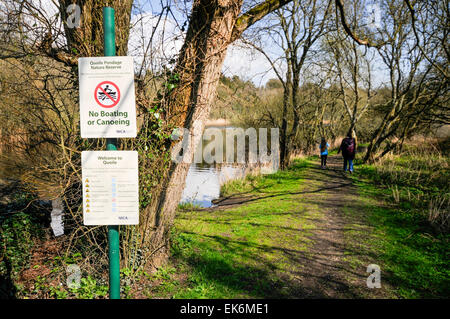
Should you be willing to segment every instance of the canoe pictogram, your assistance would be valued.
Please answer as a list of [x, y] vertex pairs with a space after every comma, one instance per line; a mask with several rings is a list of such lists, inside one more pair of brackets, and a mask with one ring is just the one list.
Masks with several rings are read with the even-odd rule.
[[120, 91], [117, 85], [110, 81], [103, 81], [97, 85], [94, 91], [94, 95], [95, 99], [99, 106], [106, 108], [110, 108], [115, 106], [119, 103], [120, 99]]

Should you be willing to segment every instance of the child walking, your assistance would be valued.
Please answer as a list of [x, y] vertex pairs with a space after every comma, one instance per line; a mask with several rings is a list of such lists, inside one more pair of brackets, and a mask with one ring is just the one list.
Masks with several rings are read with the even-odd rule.
[[326, 168], [326, 164], [328, 152], [328, 147], [330, 146], [327, 142], [325, 138], [322, 138], [319, 146], [321, 159], [321, 168], [324, 169]]

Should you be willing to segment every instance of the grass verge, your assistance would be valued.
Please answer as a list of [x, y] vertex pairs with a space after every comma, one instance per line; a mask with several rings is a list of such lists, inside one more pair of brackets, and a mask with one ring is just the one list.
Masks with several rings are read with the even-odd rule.
[[307, 252], [312, 242], [310, 237], [315, 228], [313, 220], [319, 212], [318, 208], [306, 209], [294, 193], [302, 188], [303, 174], [309, 165], [307, 161], [297, 161], [289, 170], [265, 176], [253, 176], [247, 179], [232, 182], [225, 186], [224, 193], [228, 195], [249, 195], [252, 200], [246, 203], [230, 209], [222, 210], [179, 211], [172, 237], [172, 266], [178, 270], [168, 273], [163, 285], [154, 286], [149, 292], [153, 297], [194, 298], [290, 298], [293, 288], [289, 283], [289, 274], [293, 267], [299, 267], [290, 262], [290, 255], [295, 251]]
[[[361, 203], [361, 210], [345, 210], [349, 223], [345, 234], [347, 250], [359, 253], [347, 255], [347, 259], [354, 269], [373, 262], [380, 266], [382, 273], [382, 280], [389, 288], [391, 297], [408, 298], [448, 298], [450, 294], [449, 229], [440, 222], [437, 227], [434, 220], [430, 219], [430, 203], [436, 198], [445, 198], [448, 194], [448, 158], [433, 154], [416, 153], [390, 157], [374, 165], [358, 165], [352, 178], [358, 189], [358, 199]], [[448, 218], [448, 207], [441, 206], [438, 213], [443, 218]]]

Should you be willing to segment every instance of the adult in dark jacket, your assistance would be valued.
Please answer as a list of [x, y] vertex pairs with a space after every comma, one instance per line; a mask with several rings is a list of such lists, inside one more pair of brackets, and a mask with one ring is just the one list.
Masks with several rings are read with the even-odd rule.
[[347, 161], [348, 163], [348, 170], [351, 174], [353, 171], [353, 161], [355, 156], [356, 148], [356, 142], [354, 138], [353, 139], [352, 134], [350, 131], [347, 135], [347, 137], [342, 140], [338, 153], [342, 151], [342, 153], [344, 160], [344, 171], [347, 171]]

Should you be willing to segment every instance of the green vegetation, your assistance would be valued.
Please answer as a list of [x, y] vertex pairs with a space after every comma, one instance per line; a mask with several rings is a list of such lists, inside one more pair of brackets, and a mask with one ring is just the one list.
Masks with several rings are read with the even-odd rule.
[[[286, 298], [310, 296], [304, 285], [311, 263], [321, 254], [317, 234], [329, 218], [330, 210], [325, 205], [338, 206], [328, 188], [326, 171], [318, 170], [318, 156], [311, 157], [294, 161], [289, 169], [269, 175], [250, 175], [243, 179], [235, 180], [223, 185], [221, 192], [232, 204], [221, 208], [201, 209], [192, 205], [181, 205], [171, 235], [172, 256], [169, 263], [153, 273], [135, 272], [128, 268], [121, 269], [123, 298]], [[337, 178], [350, 179], [356, 187], [354, 192], [342, 195], [346, 204], [341, 206], [343, 243], [342, 267], [338, 277], [349, 287], [348, 291], [339, 292], [335, 297], [386, 298], [442, 298], [450, 295], [449, 246], [448, 224], [442, 221], [448, 220], [448, 156], [408, 146], [404, 155], [391, 156], [373, 165], [356, 164], [355, 174]], [[38, 259], [29, 258], [33, 251], [31, 234], [37, 234], [38, 226], [24, 210], [7, 219], [2, 218], [2, 239], [8, 241], [7, 250], [1, 265], [2, 275], [6, 273], [5, 261], [12, 271], [16, 296], [27, 298], [106, 298], [108, 294], [107, 279], [103, 276], [92, 276], [90, 271], [83, 269], [79, 289], [69, 288], [65, 285], [67, 265], [80, 264], [88, 256], [81, 252]], [[375, 291], [365, 287], [366, 269], [369, 264], [378, 264], [382, 272], [382, 288]], [[447, 202], [436, 208], [436, 198], [445, 198]], [[29, 279], [17, 280], [20, 272]]]
[[[73, 298], [82, 299], [105, 298], [108, 294], [107, 278], [103, 278], [99, 273], [106, 273], [99, 268], [95, 271], [83, 265], [87, 259], [94, 258], [94, 252], [85, 255], [72, 249], [62, 252], [60, 243], [54, 240], [50, 240], [49, 217], [50, 205], [44, 201], [37, 200], [36, 194], [29, 192], [16, 183], [12, 186], [8, 184], [0, 189], [1, 193], [8, 192], [7, 199], [0, 204], [0, 298], [53, 298], [60, 299]], [[68, 277], [67, 268], [70, 264], [81, 266], [82, 270], [79, 288], [67, 288], [66, 281]]]
[[435, 235], [424, 230], [420, 229], [423, 222], [419, 216], [396, 205], [384, 207], [380, 205], [381, 201], [386, 200], [387, 193], [372, 183], [357, 182], [361, 206], [359, 211], [346, 209], [345, 212], [348, 223], [345, 233], [346, 246], [349, 252], [347, 259], [351, 268], [356, 269], [375, 263], [380, 266], [382, 273], [382, 286], [390, 290], [390, 297], [411, 298], [449, 297], [450, 274], [448, 260], [448, 235], [439, 234]]
[[[312, 242], [310, 237], [315, 227], [313, 220], [321, 213], [316, 209], [307, 210], [298, 201], [298, 197], [295, 193], [301, 190], [304, 171], [309, 164], [305, 161], [299, 161], [290, 170], [262, 177], [250, 177], [251, 182], [235, 182], [225, 187], [230, 194], [234, 186], [239, 193], [245, 192], [254, 197], [246, 204], [225, 210], [204, 210], [192, 212], [179, 212], [172, 238], [173, 265], [177, 268], [177, 272], [185, 273], [186, 278], [177, 284], [169, 278], [156, 292], [158, 296], [180, 298], [239, 298], [288, 297], [294, 287], [286, 286], [285, 278], [296, 266], [290, 260], [290, 254], [292, 250], [307, 252]], [[274, 208], [274, 197], [278, 204]]]
[[[386, 191], [391, 194], [394, 201], [398, 206], [399, 209], [414, 215], [419, 219], [427, 220], [433, 228], [432, 232], [439, 233], [448, 233], [450, 229], [449, 211], [450, 191], [450, 185], [448, 182], [450, 179], [450, 159], [447, 154], [443, 154], [438, 147], [428, 141], [421, 141], [407, 145], [405, 151], [400, 155], [391, 155], [379, 161], [374, 165], [361, 165], [358, 171], [360, 179], [368, 179], [379, 185], [383, 186]], [[418, 223], [417, 227], [421, 227], [421, 223]]]
[[35, 244], [36, 239], [43, 235], [44, 217], [42, 211], [36, 210], [37, 205], [30, 205], [31, 201], [35, 199], [33, 194], [26, 192], [18, 187], [10, 194], [11, 198], [9, 203], [0, 204], [0, 294], [0, 298], [10, 297], [15, 294], [16, 290], [15, 283], [21, 270], [25, 268], [29, 267], [30, 253]]
[[178, 205], [178, 209], [181, 210], [189, 211], [190, 210], [196, 210], [201, 209], [201, 206], [191, 202], [183, 202]]
[[[297, 160], [290, 169], [266, 176], [252, 176], [230, 182], [223, 186], [222, 193], [232, 198], [238, 196], [244, 203], [223, 209], [184, 211], [179, 212], [172, 235], [172, 256], [169, 271], [162, 269], [161, 281], [155, 283], [148, 296], [183, 298], [289, 298], [299, 294], [294, 287], [292, 274], [309, 264], [291, 262], [294, 251], [313, 257], [314, 234], [318, 229], [321, 219], [327, 218], [319, 202], [298, 194], [303, 190], [322, 186], [313, 179], [317, 155], [303, 160]], [[438, 166], [445, 171], [444, 158], [436, 159], [411, 157], [407, 154], [373, 165], [356, 165], [356, 174], [349, 177], [357, 187], [355, 194], [349, 195], [350, 202], [341, 209], [344, 221], [344, 266], [341, 275], [348, 284], [354, 286], [353, 296], [368, 298], [432, 298], [449, 296], [450, 278], [448, 259], [448, 233], [439, 232], [427, 218], [427, 214], [420, 209], [429, 205], [418, 200], [410, 188], [410, 198], [400, 185], [404, 185], [403, 179], [390, 179], [384, 175], [382, 181], [376, 172], [383, 170], [390, 161], [401, 163], [406, 178], [414, 179], [410, 173], [419, 167], [421, 179], [428, 175], [423, 172], [435, 170]], [[382, 272], [382, 289], [376, 292], [365, 287], [366, 269], [369, 264], [378, 264]], [[445, 195], [447, 185], [441, 184], [438, 192], [432, 185], [438, 183], [436, 179], [430, 182], [418, 180], [413, 189], [421, 189], [424, 194], [422, 198]], [[398, 181], [401, 202], [396, 202], [391, 191], [393, 181]], [[446, 171], [436, 175], [444, 183]], [[327, 195], [317, 193], [316, 200]], [[351, 272], [360, 274], [354, 277]], [[425, 190], [432, 192], [428, 196]]]
[[[358, 187], [358, 193], [362, 206], [361, 211], [346, 210], [346, 214], [352, 218], [360, 218], [364, 225], [357, 230], [348, 230], [346, 240], [351, 247], [366, 250], [360, 254], [372, 255], [386, 273], [385, 276], [397, 295], [406, 298], [443, 297], [450, 295], [449, 233], [449, 158], [441, 154], [438, 150], [408, 145], [404, 155], [391, 156], [373, 165], [359, 165], [353, 180]], [[353, 262], [363, 264], [363, 259], [354, 259]]]
[[[15, 286], [16, 292], [16, 296], [28, 299], [43, 298], [68, 299], [91, 299], [106, 298], [108, 295], [108, 286], [105, 278], [96, 279], [85, 272], [81, 272], [79, 281], [73, 278], [78, 287], [68, 287], [66, 282], [70, 274], [68, 266], [73, 265], [81, 265], [84, 258], [80, 253], [75, 253], [65, 257], [57, 256], [53, 258], [46, 256], [45, 252], [40, 252], [40, 256], [31, 260], [32, 264], [23, 271], [20, 278], [16, 278]], [[123, 287], [124, 293], [127, 287]]]
[[[9, 215], [7, 214], [2, 214], [0, 221], [3, 247], [5, 247], [3, 258], [0, 267], [1, 274], [7, 272], [7, 267], [14, 274], [27, 265], [30, 251], [33, 246], [33, 240], [40, 232], [40, 224], [35, 216], [28, 214], [25, 212], [19, 212]], [[5, 265], [9, 262], [9, 266]]]

